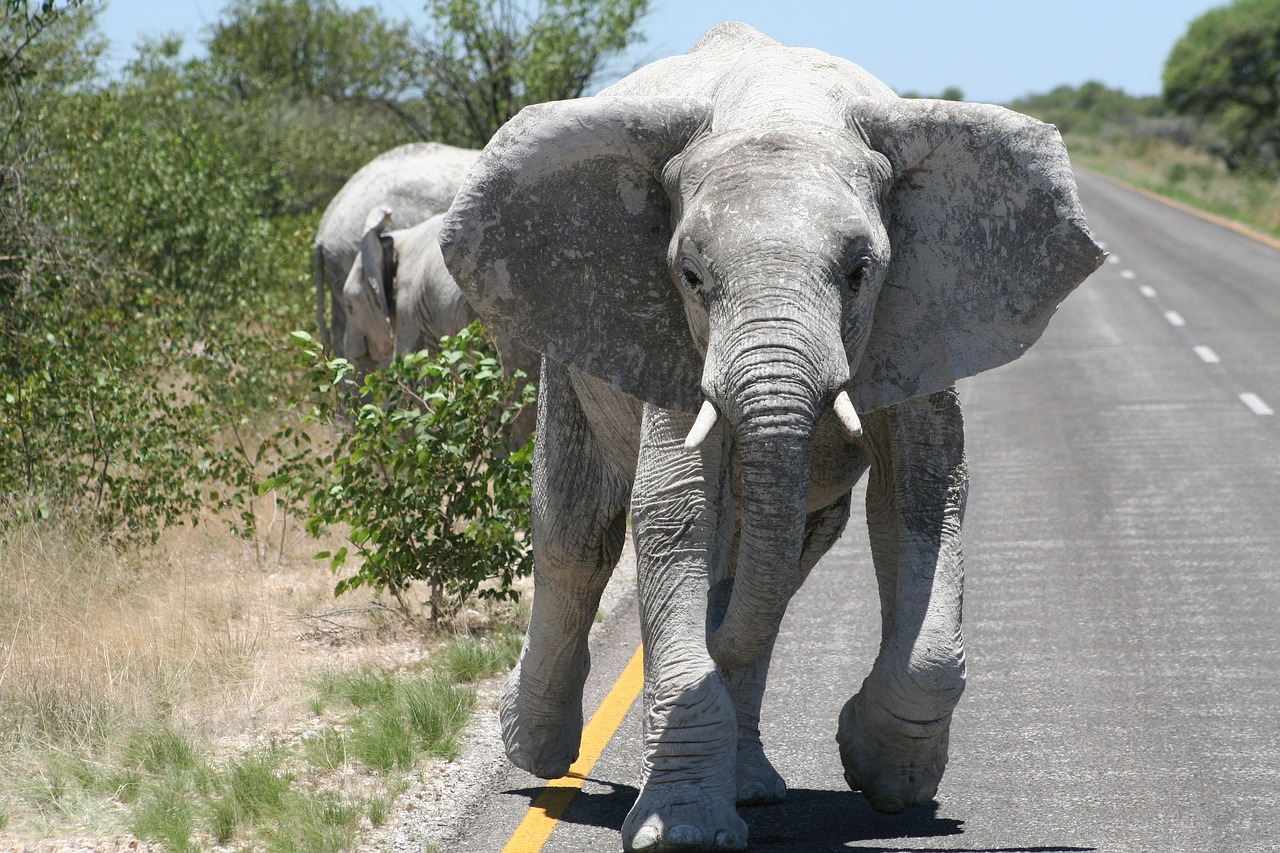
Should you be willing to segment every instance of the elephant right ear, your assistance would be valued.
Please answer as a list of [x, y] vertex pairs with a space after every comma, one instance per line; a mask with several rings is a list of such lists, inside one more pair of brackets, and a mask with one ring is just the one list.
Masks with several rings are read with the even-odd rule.
[[701, 358], [692, 343], [682, 302], [668, 279], [667, 252], [672, 226], [669, 200], [661, 182], [662, 168], [710, 123], [710, 105], [698, 100], [610, 96], [540, 104], [525, 108], [498, 132], [468, 175], [446, 217], [439, 239], [447, 267], [481, 318], [551, 358], [592, 375], [641, 400], [669, 408], [696, 411], [700, 401]]

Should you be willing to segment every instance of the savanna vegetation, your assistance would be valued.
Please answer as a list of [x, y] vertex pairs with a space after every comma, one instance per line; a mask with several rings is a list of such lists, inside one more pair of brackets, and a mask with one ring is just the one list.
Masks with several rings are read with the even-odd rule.
[[231, 0], [216, 14], [191, 60], [175, 36], [144, 41], [122, 69], [107, 74], [93, 0], [0, 0], [0, 660], [0, 837], [134, 836], [167, 849], [339, 850], [385, 818], [396, 795], [456, 754], [479, 680], [510, 668], [518, 651], [520, 579], [527, 574], [528, 447], [513, 448], [504, 424], [532, 400], [499, 366], [483, 331], [475, 327], [447, 341], [439, 357], [413, 356], [356, 382], [314, 342], [312, 242], [323, 206], [354, 171], [384, 149], [426, 138], [477, 147], [513, 112], [529, 102], [580, 95], [636, 35], [645, 0], [430, 0], [425, 29], [331, 0]]
[[[329, 359], [315, 342], [311, 245], [321, 210], [349, 175], [379, 152], [419, 139], [477, 147], [524, 104], [577, 96], [627, 70], [611, 64], [637, 39], [647, 0], [427, 0], [425, 28], [333, 0], [229, 0], [203, 34], [194, 60], [175, 36], [141, 42], [121, 70], [107, 74], [93, 0], [0, 0], [0, 735], [0, 837], [135, 836], [168, 849], [340, 850], [386, 819], [397, 796], [455, 754], [480, 680], [511, 667], [517, 650], [522, 607], [512, 600], [525, 574], [529, 448], [512, 448], [502, 425], [531, 399], [500, 371], [478, 328], [447, 342], [441, 357], [411, 356], [368, 378], [353, 397], [349, 365]], [[1280, 234], [1280, 0], [1240, 0], [1198, 18], [1168, 56], [1162, 96], [1136, 97], [1094, 81], [1024, 98], [1009, 105], [1059, 125], [1076, 162]]]

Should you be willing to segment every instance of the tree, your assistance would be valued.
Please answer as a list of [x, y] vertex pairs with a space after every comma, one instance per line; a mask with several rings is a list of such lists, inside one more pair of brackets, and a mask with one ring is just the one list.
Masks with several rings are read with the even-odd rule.
[[314, 98], [385, 100], [402, 97], [414, 87], [414, 70], [409, 62], [412, 52], [408, 25], [388, 22], [373, 8], [365, 7], [349, 12], [333, 0], [237, 0], [223, 11], [224, 17], [213, 25], [208, 45], [211, 63], [228, 89], [242, 99], [266, 92], [283, 92], [297, 99]]
[[1191, 22], [1185, 35], [1175, 44], [1165, 64], [1163, 79], [1165, 101], [1174, 111], [1197, 119], [1211, 138], [1209, 146], [1232, 169], [1247, 168], [1273, 172], [1280, 166], [1280, 0], [1238, 0], [1230, 5], [1214, 9]]
[[209, 28], [203, 43], [208, 55], [194, 60], [180, 60], [181, 41], [170, 37], [139, 44], [137, 57], [127, 64], [121, 88], [134, 99], [166, 100], [172, 112], [182, 112], [227, 141], [241, 168], [262, 173], [260, 209], [268, 217], [306, 213], [323, 207], [345, 180], [364, 163], [389, 147], [429, 136], [429, 119], [418, 89], [421, 76], [409, 25], [384, 19], [375, 8], [346, 9], [333, 0], [232, 0]]
[[[51, 133], [46, 120], [66, 91], [86, 82], [96, 73], [96, 63], [105, 46], [93, 31], [97, 9], [82, 6], [83, 0], [28, 2], [24, 0], [3, 0], [0, 22], [0, 300], [31, 291], [32, 277], [61, 263], [58, 242], [32, 212], [32, 187], [58, 181], [57, 170], [47, 162]], [[7, 331], [6, 324], [0, 324], [0, 333]]]
[[427, 7], [436, 21], [422, 48], [431, 83], [428, 93], [438, 137], [462, 146], [483, 147], [500, 126], [527, 104], [580, 97], [602, 71], [603, 62], [643, 38], [634, 27], [647, 10], [649, 0], [537, 0], [531, 3], [514, 0], [431, 0]]

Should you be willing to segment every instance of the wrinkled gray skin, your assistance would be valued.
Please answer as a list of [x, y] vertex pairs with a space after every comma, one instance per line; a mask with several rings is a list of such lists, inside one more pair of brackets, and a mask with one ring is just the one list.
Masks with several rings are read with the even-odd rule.
[[[452, 201], [466, 173], [476, 161], [480, 152], [436, 143], [414, 143], [391, 149], [372, 160], [351, 177], [328, 205], [318, 229], [314, 247], [317, 325], [323, 345], [338, 356], [347, 357], [346, 315], [342, 302], [342, 290], [367, 230], [366, 217], [373, 208], [383, 205], [393, 211], [389, 228], [407, 228], [446, 210]], [[326, 291], [332, 306], [332, 335], [325, 319]]]
[[[344, 354], [361, 372], [387, 366], [395, 356], [423, 350], [438, 354], [442, 337], [455, 334], [478, 318], [444, 265], [438, 238], [444, 217], [441, 213], [407, 229], [388, 230], [395, 211], [380, 205], [367, 213], [365, 233], [343, 286], [341, 303], [346, 320]], [[536, 382], [540, 366], [540, 356], [502, 333], [495, 333], [496, 342], [505, 371], [521, 370]], [[518, 416], [512, 427], [515, 441], [521, 445], [534, 428], [534, 412]]]
[[[649, 65], [593, 98], [528, 107], [494, 138], [460, 191], [441, 234], [447, 266], [482, 316], [544, 352], [534, 483], [535, 598], [525, 649], [505, 691], [501, 713], [508, 755], [516, 764], [547, 779], [563, 774], [578, 754], [590, 624], [632, 514], [645, 653], [643, 785], [622, 830], [625, 850], [728, 850], [744, 848], [748, 836], [734, 804], [776, 802], [786, 789], [761, 747], [757, 719], [770, 653], [787, 601], [847, 522], [852, 485], [868, 470], [866, 518], [881, 598], [882, 643], [871, 672], [841, 712], [837, 740], [849, 784], [885, 813], [931, 801], [944, 771], [950, 717], [963, 689], [961, 525], [967, 488], [962, 421], [953, 381], [1012, 360], [1037, 339], [1059, 303], [1104, 257], [1087, 232], [1064, 148], [1054, 128], [994, 106], [901, 99], [859, 67], [821, 52], [784, 47], [742, 24], [725, 24], [710, 31], [689, 53]], [[705, 400], [719, 417], [700, 445], [690, 431]], [[842, 391], [865, 420], [860, 436], [848, 411], [838, 419]]]

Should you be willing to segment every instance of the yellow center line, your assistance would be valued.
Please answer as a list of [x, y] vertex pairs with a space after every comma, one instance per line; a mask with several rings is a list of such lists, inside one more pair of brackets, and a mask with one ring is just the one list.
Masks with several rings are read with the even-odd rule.
[[639, 646], [636, 651], [584, 730], [582, 736], [579, 756], [564, 777], [548, 782], [544, 791], [534, 802], [520, 825], [504, 847], [501, 853], [538, 853], [546, 843], [564, 812], [582, 785], [606, 746], [621, 724], [643, 684], [643, 646]]

